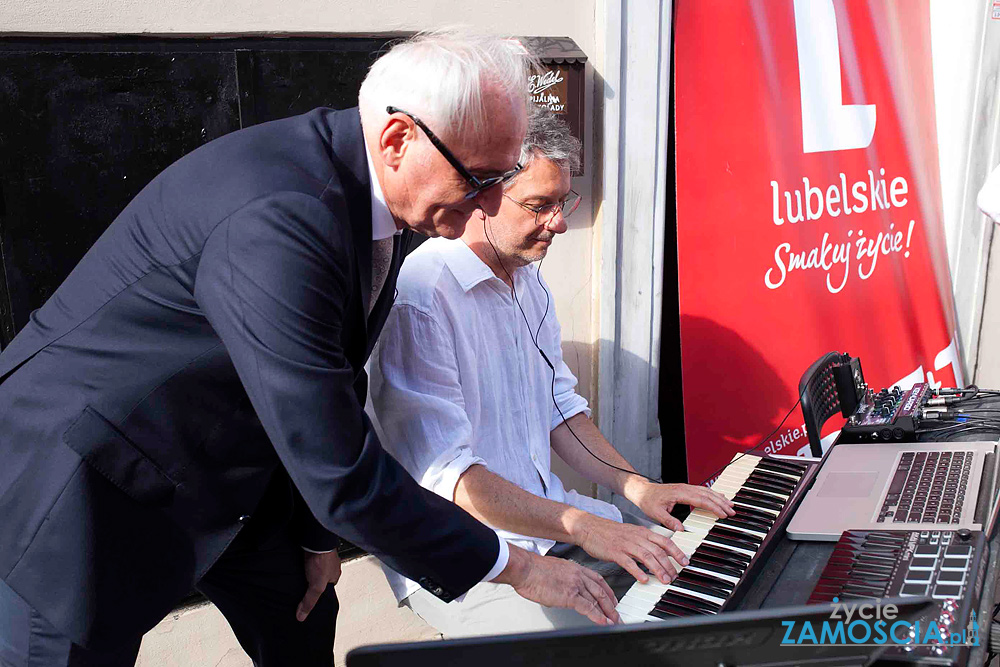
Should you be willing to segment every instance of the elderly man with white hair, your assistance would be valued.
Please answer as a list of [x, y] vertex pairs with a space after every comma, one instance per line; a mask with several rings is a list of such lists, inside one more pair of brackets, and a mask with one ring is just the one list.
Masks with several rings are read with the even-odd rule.
[[256, 665], [330, 665], [338, 602], [332, 586], [341, 574], [335, 547], [340, 536], [376, 555], [444, 602], [459, 597], [482, 580], [503, 584], [541, 604], [574, 608], [599, 624], [615, 622], [614, 596], [601, 578], [579, 566], [512, 547], [456, 505], [420, 487], [382, 447], [362, 409], [368, 384], [363, 366], [392, 304], [398, 270], [410, 229], [430, 236], [459, 237], [473, 210], [498, 211], [503, 182], [515, 174], [526, 123], [526, 58], [516, 45], [501, 39], [440, 32], [400, 43], [374, 64], [360, 92], [360, 110], [321, 110], [235, 132], [199, 148], [164, 170], [135, 197], [0, 357], [0, 662], [7, 667], [134, 665], [141, 637], [195, 587], [216, 603]]

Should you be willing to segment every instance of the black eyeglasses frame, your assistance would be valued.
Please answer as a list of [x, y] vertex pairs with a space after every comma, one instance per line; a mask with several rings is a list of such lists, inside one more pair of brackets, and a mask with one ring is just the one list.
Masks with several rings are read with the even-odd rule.
[[464, 199], [468, 200], [477, 196], [485, 190], [508, 181], [515, 177], [524, 167], [518, 162], [514, 169], [497, 176], [484, 179], [480, 179], [472, 174], [428, 127], [424, 122], [414, 115], [402, 109], [390, 105], [385, 108], [388, 114], [401, 113], [410, 118], [416, 125], [422, 129], [432, 144], [452, 166], [471, 188], [470, 192], [465, 195]]
[[[548, 220], [541, 223], [538, 222], [539, 215], [544, 211], [551, 208], [553, 210], [552, 219], [554, 219], [556, 209], [563, 214], [564, 219], [569, 217], [579, 206], [582, 201], [582, 196], [574, 190], [571, 189], [567, 194], [562, 201], [552, 204], [547, 204], [540, 206], [533, 206], [515, 199], [504, 193], [503, 196], [524, 209], [535, 213], [535, 222], [536, 226], [541, 226], [549, 224]], [[571, 195], [576, 197], [573, 207], [566, 214], [565, 210], [566, 204]]]

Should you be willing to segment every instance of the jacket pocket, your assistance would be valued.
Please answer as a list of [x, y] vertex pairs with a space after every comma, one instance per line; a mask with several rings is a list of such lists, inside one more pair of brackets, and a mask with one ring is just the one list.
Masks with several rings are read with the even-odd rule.
[[88, 405], [73, 425], [63, 435], [64, 442], [79, 454], [85, 462], [129, 496], [142, 504], [161, 505], [170, 503], [177, 486], [162, 470], [108, 420]]

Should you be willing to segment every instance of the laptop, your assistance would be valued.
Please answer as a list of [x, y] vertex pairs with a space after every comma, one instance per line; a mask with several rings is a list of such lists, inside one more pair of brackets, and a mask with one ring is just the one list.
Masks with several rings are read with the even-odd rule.
[[879, 444], [837, 444], [828, 452], [812, 485], [787, 527], [787, 535], [794, 540], [837, 541], [845, 530], [951, 530], [958, 529], [983, 530], [996, 475], [998, 441]]

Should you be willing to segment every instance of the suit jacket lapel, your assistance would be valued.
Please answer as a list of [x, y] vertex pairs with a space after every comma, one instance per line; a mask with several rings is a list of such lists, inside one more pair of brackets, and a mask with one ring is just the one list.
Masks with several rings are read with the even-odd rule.
[[[371, 187], [362, 129], [358, 109], [354, 108], [331, 114], [331, 154], [344, 192], [352, 234], [355, 256], [358, 267], [360, 298], [354, 301], [360, 305], [348, 314], [349, 320], [345, 325], [366, 328], [366, 316], [368, 312], [372, 280], [372, 238]], [[367, 338], [367, 331], [361, 330], [362, 339]]]

